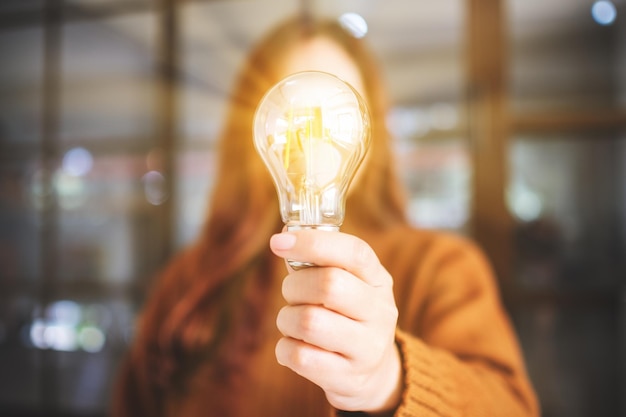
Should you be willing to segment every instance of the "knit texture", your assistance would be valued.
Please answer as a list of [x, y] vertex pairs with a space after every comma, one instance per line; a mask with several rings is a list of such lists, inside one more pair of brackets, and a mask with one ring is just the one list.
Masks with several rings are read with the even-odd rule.
[[[513, 328], [501, 303], [495, 278], [481, 250], [468, 240], [447, 234], [419, 231], [404, 226], [373, 236], [359, 236], [371, 244], [382, 263], [394, 278], [394, 292], [399, 313], [396, 341], [402, 360], [403, 380], [402, 399], [396, 410], [388, 414], [397, 417], [535, 417], [540, 413], [535, 395], [525, 371], [524, 363]], [[234, 398], [214, 372], [215, 365], [209, 361], [198, 365], [197, 371], [187, 379], [185, 389], [177, 392], [154, 392], [152, 383], [142, 372], [142, 363], [127, 359], [120, 375], [114, 410], [120, 411], [115, 415], [190, 417], [281, 417], [362, 416], [367, 414], [332, 410], [320, 388], [276, 362], [274, 347], [280, 336], [275, 324], [276, 315], [284, 303], [279, 289], [285, 272], [283, 260], [277, 260], [275, 269], [268, 310], [264, 315], [262, 328], [265, 342], [249, 359], [249, 371]], [[137, 410], [151, 410], [158, 399], [163, 405], [157, 414], [141, 414]], [[177, 272], [176, 267], [169, 270], [170, 279], [178, 279]], [[154, 298], [147, 301], [159, 308], [159, 300]], [[147, 349], [136, 345], [132, 349]]]

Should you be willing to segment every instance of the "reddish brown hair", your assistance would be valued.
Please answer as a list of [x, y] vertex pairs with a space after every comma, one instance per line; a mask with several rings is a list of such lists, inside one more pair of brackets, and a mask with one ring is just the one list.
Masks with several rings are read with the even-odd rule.
[[388, 133], [385, 126], [387, 99], [376, 61], [361, 40], [357, 39], [335, 22], [293, 19], [277, 27], [256, 46], [243, 67], [230, 98], [230, 106], [220, 140], [220, 156], [218, 173], [207, 222], [195, 244], [176, 258], [169, 266], [151, 297], [142, 316], [138, 335], [118, 391], [118, 400], [113, 407], [118, 415], [158, 415], [160, 391], [168, 386], [180, 386], [198, 361], [211, 360], [216, 364], [216, 375], [228, 383], [244, 365], [245, 352], [259, 344], [256, 335], [271, 275], [269, 271], [271, 255], [268, 248], [269, 237], [281, 228], [276, 192], [266, 169], [252, 145], [252, 122], [255, 109], [263, 94], [283, 76], [283, 64], [289, 53], [305, 39], [317, 36], [327, 37], [342, 47], [360, 68], [372, 120], [372, 144], [364, 172], [348, 198], [346, 228], [353, 232], [366, 229], [373, 231], [405, 222], [403, 194], [394, 174]]

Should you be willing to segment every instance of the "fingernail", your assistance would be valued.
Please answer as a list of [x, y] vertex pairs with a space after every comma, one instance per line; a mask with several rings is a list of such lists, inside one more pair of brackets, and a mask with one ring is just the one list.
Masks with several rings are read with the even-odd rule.
[[271, 247], [277, 250], [288, 250], [292, 248], [295, 244], [296, 240], [296, 236], [292, 234], [288, 233], [279, 233], [281, 234], [276, 234], [271, 237], [270, 243]]

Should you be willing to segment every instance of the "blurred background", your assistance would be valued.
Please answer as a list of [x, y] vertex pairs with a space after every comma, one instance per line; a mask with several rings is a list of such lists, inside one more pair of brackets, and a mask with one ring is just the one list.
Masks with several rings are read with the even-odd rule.
[[205, 213], [215, 171], [215, 141], [233, 77], [251, 45], [276, 22], [305, 8], [340, 20], [358, 36], [365, 36], [381, 60], [394, 104], [389, 116], [400, 173], [408, 188], [410, 217], [415, 226], [447, 230], [475, 238], [486, 250], [496, 268], [504, 300], [514, 320], [545, 417], [626, 416], [626, 1], [560, 0], [314, 0], [0, 0], [0, 416], [105, 416], [116, 366], [132, 338], [135, 318], [154, 274], [173, 253], [195, 237]]

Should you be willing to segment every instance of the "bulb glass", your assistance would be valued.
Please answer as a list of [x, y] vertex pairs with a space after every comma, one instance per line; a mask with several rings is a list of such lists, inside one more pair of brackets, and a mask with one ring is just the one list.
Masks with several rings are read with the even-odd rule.
[[349, 187], [367, 151], [370, 141], [370, 119], [365, 101], [352, 86], [331, 74], [317, 71], [305, 71], [288, 76], [270, 89], [259, 103], [254, 118], [254, 141], [256, 149], [270, 172], [277, 190], [282, 220], [290, 228], [323, 228], [336, 231], [343, 222], [345, 214], [345, 201]]

